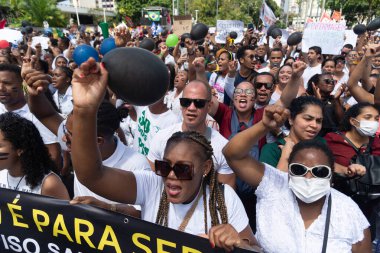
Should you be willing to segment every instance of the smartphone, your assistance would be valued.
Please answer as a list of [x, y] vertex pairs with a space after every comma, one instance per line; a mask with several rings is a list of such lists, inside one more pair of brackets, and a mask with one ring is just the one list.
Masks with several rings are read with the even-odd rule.
[[248, 30], [251, 29], [255, 28], [254, 27], [253, 23], [249, 23], [247, 27]]
[[181, 48], [181, 57], [187, 57], [188, 53], [187, 48], [183, 47], [185, 48]]

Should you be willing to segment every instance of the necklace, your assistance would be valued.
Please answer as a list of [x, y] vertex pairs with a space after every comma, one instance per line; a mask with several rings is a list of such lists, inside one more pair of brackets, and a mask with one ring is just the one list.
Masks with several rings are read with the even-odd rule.
[[7, 179], [8, 187], [10, 187], [10, 189], [15, 190], [18, 190], [18, 188], [21, 182], [25, 176], [25, 175], [21, 177], [21, 178], [14, 189], [12, 189], [12, 188], [9, 182], [9, 172], [7, 172]]
[[197, 206], [200, 198], [203, 194], [203, 188], [202, 186], [196, 200], [194, 202], [190, 208], [187, 212], [182, 222], [178, 228], [178, 230], [183, 232], [185, 229]]

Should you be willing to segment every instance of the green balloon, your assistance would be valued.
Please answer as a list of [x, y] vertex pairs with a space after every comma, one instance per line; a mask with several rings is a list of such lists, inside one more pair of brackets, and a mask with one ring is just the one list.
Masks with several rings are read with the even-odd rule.
[[166, 45], [169, 47], [175, 47], [177, 44], [179, 40], [178, 36], [174, 34], [170, 34], [170, 36], [169, 34], [166, 40]]

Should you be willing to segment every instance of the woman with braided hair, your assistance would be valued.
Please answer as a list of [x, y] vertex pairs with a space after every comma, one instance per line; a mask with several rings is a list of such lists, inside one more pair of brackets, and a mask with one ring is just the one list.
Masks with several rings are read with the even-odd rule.
[[256, 242], [248, 222], [247, 216], [240, 200], [232, 188], [227, 185], [221, 186], [217, 183], [212, 158], [213, 152], [210, 144], [205, 137], [195, 132], [176, 133], [168, 140], [162, 160], [155, 160], [155, 173], [151, 171], [124, 171], [113, 168], [108, 168], [103, 165], [96, 143], [96, 113], [106, 90], [108, 73], [102, 66], [98, 67], [92, 58], [80, 66], [74, 75], [73, 84], [74, 105], [72, 133], [74, 137], [71, 145], [73, 166], [80, 182], [97, 194], [108, 199], [121, 203], [140, 205], [142, 219], [185, 232], [208, 237], [212, 247], [218, 246], [228, 251], [232, 251], [234, 247], [242, 247], [251, 248]]

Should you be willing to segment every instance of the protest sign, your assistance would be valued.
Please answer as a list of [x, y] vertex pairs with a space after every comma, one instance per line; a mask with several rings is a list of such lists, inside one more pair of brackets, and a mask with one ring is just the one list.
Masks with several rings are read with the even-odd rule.
[[44, 49], [48, 49], [48, 43], [50, 39], [48, 37], [38, 36], [37, 36], [32, 38], [32, 43], [31, 47], [34, 48], [35, 48], [36, 44], [40, 43], [41, 44], [41, 48]]
[[[163, 252], [172, 253], [221, 253], [225, 251], [217, 248], [212, 249], [207, 239], [164, 227], [121, 214], [83, 204], [71, 205], [67, 201], [55, 199], [43, 196], [0, 188], [1, 199], [0, 204], [0, 252], [45, 253], [129, 253], [133, 252], [138, 253], [142, 252], [149, 253]], [[235, 248], [234, 253], [248, 253], [252, 251]]]
[[178, 36], [180, 36], [185, 33], [190, 33], [192, 26], [192, 20], [191, 15], [186, 15], [182, 16], [174, 16], [173, 29], [173, 33], [177, 35]]
[[345, 26], [344, 24], [334, 23], [326, 23], [314, 22], [312, 23], [307, 23], [304, 30], [302, 42], [302, 52], [308, 52], [308, 49], [313, 46], [317, 46], [321, 47], [323, 54], [329, 54], [336, 55], [340, 54], [340, 51], [344, 44], [344, 40]]
[[356, 45], [358, 35], [353, 32], [353, 30], [345, 30], [345, 39], [344, 44], [351, 44], [354, 48]]
[[215, 37], [216, 44], [217, 43], [225, 44], [226, 43], [226, 39], [230, 32], [234, 31], [236, 32], [238, 36], [235, 40], [234, 42], [236, 43], [240, 43], [243, 39], [244, 35], [244, 24], [242, 21], [236, 20], [217, 20], [217, 24], [216, 28], [217, 34]]

